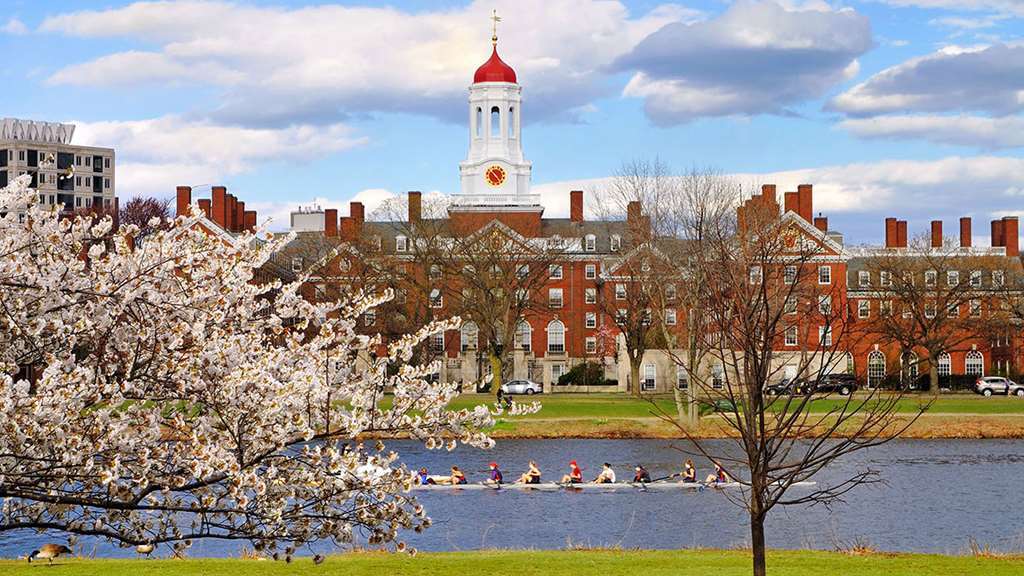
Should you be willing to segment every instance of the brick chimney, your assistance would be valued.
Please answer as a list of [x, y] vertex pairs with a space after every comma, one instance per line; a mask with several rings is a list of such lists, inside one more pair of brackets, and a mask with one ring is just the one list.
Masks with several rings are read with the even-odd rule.
[[892, 217], [885, 219], [885, 248], [895, 248], [898, 246], [897, 237], [897, 219]]
[[235, 222], [235, 232], [243, 232], [245, 229], [245, 201], [236, 201]]
[[570, 192], [570, 221], [578, 223], [582, 223], [584, 219], [583, 212], [583, 191], [579, 190], [574, 190]]
[[960, 247], [971, 247], [972, 243], [972, 225], [970, 217], [962, 217], [960, 220]]
[[206, 218], [212, 220], [212, 208], [210, 199], [200, 199], [198, 202], [200, 208], [204, 214]]
[[797, 192], [786, 192], [784, 195], [784, 212], [793, 212], [799, 214], [799, 197]]
[[248, 211], [248, 210], [244, 212], [244, 229], [254, 233], [256, 231], [257, 221], [257, 215], [256, 211]]
[[222, 186], [214, 186], [212, 189], [212, 215], [211, 219], [222, 228], [226, 228], [226, 220], [227, 197], [226, 188]]
[[941, 248], [943, 245], [943, 241], [942, 220], [933, 220], [931, 223], [931, 247], [936, 248]]
[[189, 207], [191, 203], [191, 195], [192, 189], [188, 186], [178, 186], [176, 189], [176, 211], [175, 216], [187, 215], [189, 211]]
[[798, 186], [799, 215], [807, 222], [812, 222], [813, 216], [813, 190], [812, 185], [803, 184]]
[[1014, 216], [1007, 216], [1002, 219], [1003, 223], [1002, 230], [1004, 245], [1006, 248], [1006, 255], [1009, 257], [1018, 257], [1020, 252], [1019, 249], [1019, 224], [1018, 217]]
[[903, 220], [898, 220], [896, 224], [897, 247], [902, 248], [906, 248], [908, 240], [907, 231], [907, 221]]
[[410, 223], [419, 222], [422, 218], [422, 195], [420, 191], [408, 191], [408, 220]]
[[325, 209], [325, 221], [324, 234], [328, 237], [338, 237], [338, 213], [337, 209]]
[[1003, 227], [1004, 224], [1002, 220], [993, 220], [991, 223], [991, 246], [996, 247], [1005, 246], [1005, 239]]
[[776, 191], [776, 185], [772, 184], [765, 184], [761, 186], [762, 194], [762, 201], [766, 204], [771, 204], [777, 206]]
[[828, 221], [827, 217], [819, 216], [815, 217], [813, 223], [816, 228], [823, 232], [828, 232]]

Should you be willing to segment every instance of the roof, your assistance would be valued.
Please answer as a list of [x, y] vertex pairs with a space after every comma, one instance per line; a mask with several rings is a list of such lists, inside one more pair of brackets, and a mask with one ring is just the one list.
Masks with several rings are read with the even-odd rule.
[[496, 43], [493, 48], [491, 57], [482, 65], [477, 69], [474, 75], [474, 83], [491, 82], [497, 82], [516, 83], [517, 79], [515, 71], [501, 59], [497, 52]]

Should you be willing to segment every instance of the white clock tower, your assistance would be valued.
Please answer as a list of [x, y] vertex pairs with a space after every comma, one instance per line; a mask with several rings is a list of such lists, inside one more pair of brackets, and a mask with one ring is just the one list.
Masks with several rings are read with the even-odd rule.
[[517, 83], [516, 72], [500, 58], [496, 50], [497, 34], [492, 35], [493, 50], [490, 59], [476, 70], [473, 83], [469, 89], [469, 121], [470, 143], [466, 160], [460, 163], [461, 193], [454, 195], [451, 210], [500, 210], [504, 207], [514, 207], [521, 212], [524, 207], [536, 206], [539, 210], [539, 196], [530, 194], [531, 163], [524, 159], [521, 141], [521, 86]]

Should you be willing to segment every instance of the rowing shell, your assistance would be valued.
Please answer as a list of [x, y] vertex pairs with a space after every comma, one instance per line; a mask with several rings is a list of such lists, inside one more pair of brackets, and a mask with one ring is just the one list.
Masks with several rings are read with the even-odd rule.
[[[643, 491], [697, 490], [712, 489], [737, 489], [744, 488], [743, 484], [737, 482], [708, 484], [698, 483], [664, 482], [646, 483], [587, 483], [565, 484], [549, 482], [536, 484], [504, 484], [498, 485], [481, 483], [454, 485], [435, 484], [421, 485], [414, 485], [412, 489], [418, 491], [441, 491], [488, 490], [500, 491], [507, 490], [530, 491], [611, 491], [625, 489], [633, 489]], [[816, 485], [816, 482], [794, 482], [790, 487], [807, 487]]]

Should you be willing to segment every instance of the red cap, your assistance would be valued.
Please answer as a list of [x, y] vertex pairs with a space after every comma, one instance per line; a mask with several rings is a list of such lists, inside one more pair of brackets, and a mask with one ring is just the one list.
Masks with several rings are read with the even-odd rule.
[[490, 59], [477, 69], [474, 75], [474, 83], [491, 82], [499, 82], [516, 83], [517, 79], [515, 71], [500, 58], [497, 52], [495, 44]]
[[489, 467], [493, 467], [496, 468], [498, 466], [496, 462], [490, 462], [489, 465]]
[[577, 465], [577, 461], [575, 460], [570, 461], [570, 466], [576, 467]]

